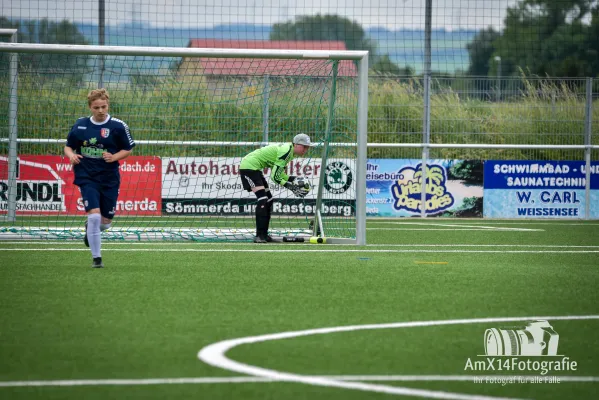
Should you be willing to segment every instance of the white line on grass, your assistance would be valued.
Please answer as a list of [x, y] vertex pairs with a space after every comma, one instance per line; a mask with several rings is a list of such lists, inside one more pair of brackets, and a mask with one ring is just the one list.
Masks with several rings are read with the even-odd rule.
[[[485, 218], [479, 221], [473, 220], [468, 220], [467, 223], [471, 224], [482, 223], [486, 225], [491, 225], [495, 224], [500, 225], [557, 225], [580, 226], [599, 226], [599, 223], [590, 223], [586, 221], [574, 222], [565, 220], [561, 221], [551, 220], [544, 221], [534, 220], [513, 221], [513, 219], [507, 220], [490, 220]], [[370, 224], [404, 224], [425, 225], [429, 225], [429, 222], [403, 221], [398, 221], [398, 218], [367, 218], [367, 222]], [[455, 218], [452, 218], [452, 224], [459, 225], [455, 223]], [[435, 218], [435, 220], [443, 221], [443, 218]], [[434, 222], [430, 222], [430, 224], [434, 224]]]
[[475, 227], [453, 228], [366, 228], [366, 230], [377, 230], [400, 231], [446, 231], [450, 232], [457, 231], [496, 231], [501, 232], [510, 231], [533, 232], [543, 232], [546, 230], [542, 229], [518, 228], [502, 228], [484, 227]]
[[174, 384], [203, 384], [226, 383], [266, 382], [274, 381], [272, 379], [251, 377], [243, 376], [245, 377], [210, 377], [188, 378], [161, 378], [139, 379], [97, 379], [67, 380], [27, 381], [10, 381], [0, 382], [0, 387], [18, 387], [41, 386], [97, 386], [120, 385], [126, 386], [133, 385], [151, 385]]
[[[245, 383], [276, 382], [281, 382], [282, 380], [268, 378], [242, 376], [238, 377], [203, 377], [127, 379], [96, 379], [62, 380], [16, 381], [0, 381], [0, 387], [36, 387], [59, 386], [67, 387], [72, 386], [123, 386], [146, 385], [191, 384]], [[308, 376], [312, 378], [331, 379], [342, 381], [372, 381], [395, 382], [412, 382], [423, 381], [427, 382], [474, 381], [474, 379], [510, 379], [527, 382], [539, 376], [527, 375], [513, 376], [497, 375], [493, 376], [487, 375], [356, 375], [328, 376]], [[587, 376], [558, 376], [548, 375], [548, 377], [564, 382], [599, 382], [599, 377]]]
[[[363, 247], [495, 247], [550, 248], [599, 248], [599, 245], [556, 245], [510, 244], [368, 244]], [[257, 244], [250, 242], [216, 242], [194, 241], [162, 242], [119, 242], [103, 241], [102, 246], [110, 245], [119, 246], [127, 246], [134, 245], [147, 246], [168, 245], [166, 246], [180, 245], [197, 246], [195, 245], [232, 246], [248, 246], [255, 247]], [[72, 241], [44, 241], [38, 240], [36, 241], [8, 241], [6, 242], [0, 241], [0, 246], [5, 245], [25, 244], [48, 245], [72, 245]], [[314, 245], [307, 243], [277, 243], [276, 247], [289, 246], [293, 247], [302, 246], [308, 246], [313, 247]], [[332, 246], [349, 246], [356, 247], [355, 244], [340, 244], [329, 245]], [[79, 240], [75, 243], [79, 244]]]
[[[492, 231], [503, 232], [507, 231], [514, 232], [544, 232], [546, 229], [522, 228], [491, 227], [481, 226], [465, 226], [454, 225], [456, 226], [445, 225], [445, 228], [417, 228], [403, 227], [387, 228], [369, 227], [365, 230], [370, 230], [407, 231], [446, 231], [450, 232], [457, 231]], [[152, 230], [154, 228], [137, 228], [141, 230], [146, 229]], [[209, 228], [215, 231], [220, 230], [219, 228]], [[184, 229], [191, 229], [189, 228], [181, 228]], [[243, 235], [243, 232], [239, 233]], [[58, 230], [59, 228], [54, 228]]]
[[[278, 250], [265, 248], [261, 249], [230, 248], [222, 249], [202, 249], [180, 248], [175, 249], [163, 248], [111, 249], [104, 248], [103, 252], [200, 252], [204, 253], [217, 252], [234, 252], [257, 253], [303, 253], [307, 252], [326, 253], [501, 253], [524, 254], [569, 253], [581, 254], [594, 253], [599, 253], [599, 250], [466, 250], [462, 249], [458, 250], [444, 249], [342, 249], [308, 249], [305, 247], [302, 249], [282, 249]], [[52, 252], [56, 251], [89, 252], [88, 248], [0, 248], [0, 252], [21, 251], [42, 251]]]
[[314, 335], [356, 331], [361, 330], [389, 329], [466, 324], [507, 322], [533, 320], [590, 320], [599, 319], [599, 315], [586, 316], [506, 317], [494, 318], [462, 319], [430, 321], [417, 321], [381, 324], [342, 326], [277, 333], [233, 339], [218, 342], [205, 347], [198, 352], [198, 358], [209, 365], [231, 371], [264, 378], [277, 379], [318, 386], [333, 387], [383, 393], [440, 399], [476, 400], [499, 399], [496, 397], [473, 395], [441, 391], [425, 390], [394, 386], [389, 386], [356, 382], [346, 382], [330, 378], [304, 376], [282, 371], [273, 370], [250, 365], [229, 359], [225, 355], [227, 351], [244, 344], [249, 344]]
[[381, 222], [381, 224], [406, 225], [413, 225], [436, 226], [449, 227], [466, 228], [485, 229], [489, 230], [512, 231], [544, 231], [541, 229], [517, 228], [502, 227], [482, 225], [474, 225], [458, 224], [442, 223], [420, 222]]

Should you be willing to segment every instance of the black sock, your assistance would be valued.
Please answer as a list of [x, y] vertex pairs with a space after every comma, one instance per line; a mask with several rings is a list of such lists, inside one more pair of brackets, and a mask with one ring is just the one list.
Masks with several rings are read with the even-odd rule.
[[264, 235], [267, 236], [268, 234], [269, 225], [271, 217], [270, 215], [269, 215], [265, 218]]
[[268, 228], [268, 211], [267, 196], [265, 190], [262, 189], [255, 192], [256, 197], [257, 196], [258, 200], [256, 208], [256, 236], [262, 237], [265, 236]]
[[272, 210], [273, 206], [273, 197], [270, 191], [271, 190], [266, 190], [267, 201], [267, 205], [268, 215], [270, 218]]
[[267, 203], [267, 217], [266, 221], [265, 234], [268, 235], [268, 230], [271, 218], [271, 216], [273, 205], [273, 197], [270, 191], [271, 190], [266, 190], [266, 194], [268, 198]]
[[264, 216], [257, 216], [256, 219], [256, 236], [263, 237], [265, 237], [267, 233], [268, 229], [268, 217]]

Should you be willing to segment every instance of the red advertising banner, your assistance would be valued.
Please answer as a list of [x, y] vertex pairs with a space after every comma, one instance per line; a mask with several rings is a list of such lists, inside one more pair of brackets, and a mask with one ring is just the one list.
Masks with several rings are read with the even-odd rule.
[[[17, 180], [17, 214], [24, 215], [53, 214], [63, 214], [72, 215], [85, 213], [78, 187], [73, 184], [74, 176], [71, 165], [66, 157], [56, 156], [43, 156], [22, 155], [18, 156]], [[116, 210], [116, 215], [160, 215], [162, 206], [161, 195], [162, 182], [161, 169], [161, 161], [159, 157], [132, 156], [120, 162], [121, 185]], [[0, 155], [0, 214], [7, 214], [8, 180], [8, 158]]]

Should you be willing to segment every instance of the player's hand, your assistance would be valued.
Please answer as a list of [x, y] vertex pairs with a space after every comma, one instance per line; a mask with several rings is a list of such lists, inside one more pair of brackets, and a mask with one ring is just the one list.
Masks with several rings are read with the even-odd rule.
[[83, 156], [79, 154], [73, 154], [73, 155], [69, 157], [69, 160], [72, 165], [76, 165], [80, 163], [80, 159], [84, 157]]
[[286, 182], [284, 185], [284, 187], [285, 187], [297, 196], [299, 197], [303, 197], [302, 194], [302, 192], [299, 186], [295, 184], [290, 182]]
[[293, 192], [295, 196], [303, 198], [304, 197], [310, 192], [310, 184], [306, 182], [301, 179], [297, 180], [293, 182], [295, 183], [287, 182], [283, 185], [289, 190]]
[[115, 161], [113, 158], [113, 154], [108, 152], [104, 152], [103, 151], [102, 156], [106, 163], [111, 163]]
[[301, 198], [305, 197], [308, 193], [303, 187], [297, 187], [293, 192], [296, 196]]
[[298, 184], [292, 184], [290, 188], [290, 189], [294, 194], [296, 196], [302, 198], [306, 196], [310, 191], [310, 185], [307, 183], [303, 182], [301, 186]]

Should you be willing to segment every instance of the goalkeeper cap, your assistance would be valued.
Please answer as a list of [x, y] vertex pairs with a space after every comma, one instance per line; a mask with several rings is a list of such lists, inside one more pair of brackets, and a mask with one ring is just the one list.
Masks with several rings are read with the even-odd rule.
[[303, 133], [299, 133], [301, 134], [297, 134], [293, 139], [293, 144], [298, 144], [306, 146], [310, 146], [311, 144], [310, 137], [307, 135]]

